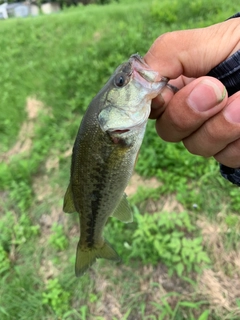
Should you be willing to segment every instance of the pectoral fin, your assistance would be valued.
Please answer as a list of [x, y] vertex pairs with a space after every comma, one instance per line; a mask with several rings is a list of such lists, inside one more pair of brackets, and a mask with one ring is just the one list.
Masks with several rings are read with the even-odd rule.
[[125, 223], [129, 223], [133, 221], [133, 217], [129, 203], [128, 203], [126, 194], [124, 193], [122, 198], [120, 202], [113, 213], [112, 216], [116, 218]]
[[65, 194], [64, 198], [63, 211], [66, 213], [72, 213], [77, 211], [75, 207], [73, 199], [73, 195], [71, 185], [70, 183]]

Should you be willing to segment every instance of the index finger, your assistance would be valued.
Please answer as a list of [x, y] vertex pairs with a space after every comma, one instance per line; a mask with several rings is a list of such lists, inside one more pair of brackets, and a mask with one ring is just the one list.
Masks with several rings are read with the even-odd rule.
[[214, 67], [227, 58], [239, 48], [240, 32], [240, 18], [236, 18], [204, 28], [189, 30], [176, 31], [164, 34], [156, 39], [144, 58], [147, 63], [152, 69], [160, 72], [160, 74], [171, 79], [174, 79], [182, 75], [189, 77], [197, 77], [205, 75]]

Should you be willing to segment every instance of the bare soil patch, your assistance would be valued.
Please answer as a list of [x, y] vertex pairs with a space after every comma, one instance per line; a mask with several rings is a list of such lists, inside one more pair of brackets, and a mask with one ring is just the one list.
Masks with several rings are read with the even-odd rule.
[[137, 174], [138, 173], [134, 173], [130, 180], [128, 185], [125, 191], [128, 196], [130, 196], [134, 195], [139, 187], [154, 188], [156, 188], [160, 186], [162, 184], [154, 177], [147, 179], [145, 179]]
[[16, 142], [12, 148], [6, 152], [1, 155], [0, 156], [0, 161], [4, 161], [8, 163], [11, 157], [18, 154], [25, 153], [29, 152], [31, 148], [32, 144], [32, 140], [34, 135], [34, 126], [40, 111], [47, 110], [44, 106], [42, 102], [33, 98], [29, 97], [27, 100], [26, 105], [27, 118], [26, 120], [22, 125], [19, 132]]
[[232, 313], [240, 318], [240, 309], [235, 300], [240, 299], [240, 255], [239, 248], [229, 250], [225, 248], [224, 235], [229, 231], [225, 224], [220, 224], [216, 222], [210, 222], [203, 218], [196, 223], [202, 229], [203, 239], [204, 243], [210, 253], [214, 263], [214, 265], [212, 269], [203, 270], [203, 273], [199, 276], [198, 283], [198, 289], [206, 298], [209, 301], [211, 309], [217, 311], [220, 317], [224, 314]]

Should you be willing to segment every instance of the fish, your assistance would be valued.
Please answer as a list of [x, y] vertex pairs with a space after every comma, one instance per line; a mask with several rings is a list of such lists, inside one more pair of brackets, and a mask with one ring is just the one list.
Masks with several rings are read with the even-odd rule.
[[100, 91], [93, 99], [83, 117], [79, 128], [73, 148], [70, 175], [70, 181], [64, 197], [63, 211], [67, 213], [78, 212], [80, 221], [80, 239], [77, 246], [75, 273], [77, 277], [82, 276], [91, 265], [99, 258], [120, 261], [120, 257], [109, 242], [103, 237], [103, 231], [109, 217], [114, 217], [125, 223], [133, 222], [133, 218], [130, 206], [124, 193], [134, 169], [138, 154], [144, 135], [148, 118], [150, 113], [151, 100], [156, 97], [167, 84], [169, 79], [161, 76], [158, 72], [151, 70], [139, 54], [133, 54], [129, 59], [118, 67]]

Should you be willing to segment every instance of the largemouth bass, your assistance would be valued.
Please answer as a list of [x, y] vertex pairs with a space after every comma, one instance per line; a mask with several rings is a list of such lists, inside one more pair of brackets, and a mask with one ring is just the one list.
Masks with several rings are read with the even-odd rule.
[[166, 86], [168, 79], [160, 76], [157, 72], [151, 70], [138, 54], [133, 54], [129, 60], [118, 67], [102, 89], [91, 102], [83, 118], [73, 147], [70, 182], [64, 198], [63, 211], [69, 213], [78, 211], [80, 220], [80, 238], [77, 249], [75, 269], [76, 276], [80, 276], [99, 258], [104, 258], [116, 261], [120, 259], [116, 252], [103, 236], [103, 229], [109, 217], [113, 216], [126, 223], [132, 221], [132, 214], [124, 191], [132, 174], [139, 149], [141, 145], [150, 111], [151, 100], [159, 94], [162, 88]]

